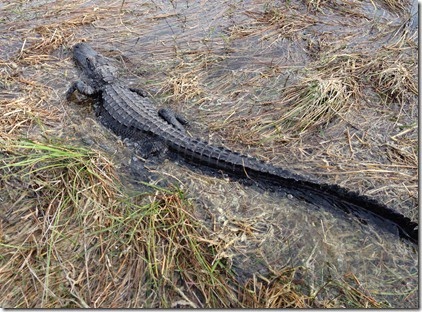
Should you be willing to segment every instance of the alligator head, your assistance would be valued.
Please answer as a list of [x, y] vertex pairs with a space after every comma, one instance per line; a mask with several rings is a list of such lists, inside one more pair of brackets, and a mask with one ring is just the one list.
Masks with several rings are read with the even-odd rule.
[[93, 81], [99, 84], [104, 84], [113, 82], [116, 78], [116, 74], [117, 70], [116, 67], [112, 66], [108, 60], [99, 54], [86, 43], [77, 43], [73, 48], [73, 52], [74, 60], [77, 65], [88, 78]]

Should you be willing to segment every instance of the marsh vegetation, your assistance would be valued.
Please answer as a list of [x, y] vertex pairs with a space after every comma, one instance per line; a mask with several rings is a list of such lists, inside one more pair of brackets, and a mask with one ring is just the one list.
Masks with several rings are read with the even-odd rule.
[[399, 0], [205, 1], [37, 1], [0, 2], [0, 84], [0, 306], [25, 308], [130, 307], [247, 307], [251, 308], [312, 307], [418, 307], [418, 247], [344, 214], [325, 210], [285, 196], [228, 180], [222, 175], [206, 176], [177, 162], [143, 159], [96, 120], [91, 100], [66, 101], [63, 94], [77, 75], [69, 53], [73, 44], [85, 40], [117, 63], [131, 85], [145, 89], [160, 106], [169, 106], [190, 119], [189, 132], [194, 136], [254, 156], [324, 182], [335, 183], [374, 198], [416, 221], [418, 217], [417, 3]]

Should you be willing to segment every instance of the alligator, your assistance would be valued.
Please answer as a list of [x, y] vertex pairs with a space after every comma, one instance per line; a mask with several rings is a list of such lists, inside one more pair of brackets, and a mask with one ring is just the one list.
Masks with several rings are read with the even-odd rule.
[[73, 83], [66, 94], [68, 101], [75, 91], [87, 96], [97, 98], [97, 113], [105, 125], [117, 134], [123, 137], [138, 140], [144, 139], [146, 134], [156, 138], [165, 144], [165, 146], [191, 163], [204, 165], [244, 179], [255, 181], [263, 180], [286, 190], [293, 195], [317, 205], [331, 205], [358, 216], [373, 217], [379, 221], [387, 222], [389, 226], [380, 225], [384, 228], [392, 228], [391, 231], [413, 243], [418, 244], [418, 224], [398, 212], [371, 198], [346, 189], [337, 185], [321, 183], [291, 172], [258, 159], [232, 151], [224, 147], [212, 145], [202, 140], [193, 138], [187, 134], [184, 128], [186, 120], [172, 111], [164, 108], [159, 110], [144, 90], [128, 87], [123, 80], [119, 79], [116, 67], [112, 65], [110, 60], [95, 51], [89, 44], [84, 42], [76, 44], [73, 48], [73, 57], [76, 64], [81, 70], [80, 80]]

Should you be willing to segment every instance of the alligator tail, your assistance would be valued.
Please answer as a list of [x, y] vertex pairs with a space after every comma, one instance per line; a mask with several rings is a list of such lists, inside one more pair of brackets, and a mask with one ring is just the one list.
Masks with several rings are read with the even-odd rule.
[[347, 212], [356, 215], [364, 222], [368, 219], [372, 220], [391, 232], [398, 233], [401, 237], [409, 240], [414, 243], [418, 244], [418, 224], [410, 220], [409, 218], [369, 197], [348, 190], [337, 185], [325, 184], [312, 181], [304, 177], [254, 158], [232, 151], [223, 147], [215, 147], [203, 141], [189, 138], [179, 139], [175, 136], [166, 142], [171, 148], [176, 150], [188, 160], [206, 165], [235, 175], [239, 177], [248, 178], [260, 182], [267, 182], [285, 189], [291, 194], [312, 204], [324, 206], [329, 205]]

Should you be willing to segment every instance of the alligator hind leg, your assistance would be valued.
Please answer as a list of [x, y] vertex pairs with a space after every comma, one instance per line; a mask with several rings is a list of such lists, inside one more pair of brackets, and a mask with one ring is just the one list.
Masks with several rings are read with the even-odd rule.
[[179, 130], [183, 132], [185, 132], [185, 128], [184, 127], [188, 122], [185, 118], [176, 113], [170, 109], [166, 108], [161, 108], [163, 109], [159, 109], [158, 113], [161, 118], [162, 118]]
[[130, 91], [134, 92], [143, 97], [147, 97], [148, 95], [149, 94], [145, 91], [141, 89], [137, 88], [129, 88]]
[[[165, 120], [179, 130], [183, 132], [185, 132], [184, 125], [188, 124], [188, 121], [183, 117], [176, 113], [170, 109], [166, 108], [163, 108], [158, 111], [159, 116]], [[148, 97], [148, 93], [145, 91], [141, 89], [137, 88], [129, 88], [130, 91], [134, 92], [143, 97]]]

